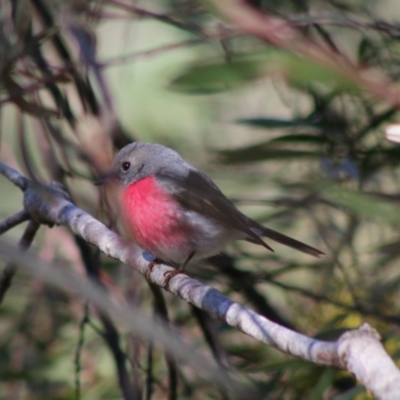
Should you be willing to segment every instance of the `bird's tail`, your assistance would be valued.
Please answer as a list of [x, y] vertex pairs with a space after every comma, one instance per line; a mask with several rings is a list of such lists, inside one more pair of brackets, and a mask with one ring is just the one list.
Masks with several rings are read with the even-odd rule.
[[[259, 236], [266, 237], [275, 241], [282, 244], [295, 249], [302, 252], [313, 256], [318, 257], [325, 254], [325, 253], [313, 247], [301, 242], [282, 234], [257, 223], [257, 225], [251, 227], [251, 230]], [[269, 245], [265, 246], [270, 249]], [[253, 241], [250, 238], [249, 241]]]

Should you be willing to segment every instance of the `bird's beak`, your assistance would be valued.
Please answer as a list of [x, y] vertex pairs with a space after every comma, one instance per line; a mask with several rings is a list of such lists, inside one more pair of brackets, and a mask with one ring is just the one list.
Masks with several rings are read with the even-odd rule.
[[94, 185], [98, 186], [103, 184], [109, 181], [115, 177], [115, 173], [111, 172], [102, 176], [96, 181], [95, 180]]

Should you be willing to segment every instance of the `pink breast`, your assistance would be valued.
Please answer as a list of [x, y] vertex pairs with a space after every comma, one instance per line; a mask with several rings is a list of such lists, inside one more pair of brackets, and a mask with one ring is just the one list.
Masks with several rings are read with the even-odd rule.
[[168, 195], [156, 181], [153, 175], [128, 186], [122, 193], [120, 198], [122, 215], [127, 228], [133, 239], [139, 246], [155, 255], [159, 254], [159, 250], [163, 248], [183, 246], [188, 241], [188, 227], [184, 222], [182, 213], [179, 210], [178, 205], [172, 197]]

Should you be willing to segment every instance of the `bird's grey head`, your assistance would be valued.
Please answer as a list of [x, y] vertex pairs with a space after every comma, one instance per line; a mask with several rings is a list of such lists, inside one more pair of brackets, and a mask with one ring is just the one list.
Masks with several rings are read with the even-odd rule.
[[111, 172], [104, 178], [99, 181], [100, 184], [109, 179], [116, 180], [125, 187], [145, 177], [159, 173], [166, 169], [180, 171], [185, 163], [185, 162], [178, 153], [171, 149], [158, 144], [142, 142], [135, 142], [126, 146], [119, 151], [113, 160]]

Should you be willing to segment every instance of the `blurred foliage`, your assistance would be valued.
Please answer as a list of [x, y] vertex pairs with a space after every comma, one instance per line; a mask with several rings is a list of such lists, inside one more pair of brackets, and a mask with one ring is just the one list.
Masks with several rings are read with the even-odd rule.
[[[315, 260], [273, 244], [274, 254], [249, 244], [237, 243], [224, 254], [189, 267], [189, 273], [280, 324], [329, 340], [367, 320], [378, 329], [394, 361], [400, 362], [399, 324], [400, 238], [397, 231], [400, 194], [400, 147], [385, 140], [383, 128], [398, 118], [397, 109], [384, 98], [373, 97], [348, 75], [235, 31], [207, 3], [189, 0], [155, 0], [137, 3], [118, 0], [95, 1], [3, 0], [0, 5], [0, 64], [1, 160], [37, 181], [61, 181], [76, 203], [117, 229], [103, 196], [92, 184], [96, 174], [106, 170], [112, 153], [134, 139], [157, 141], [173, 147], [210, 174], [243, 211], [278, 230], [324, 250], [327, 256]], [[115, 399], [119, 398], [168, 399], [231, 398], [212, 383], [199, 379], [195, 372], [166, 358], [161, 350], [124, 333], [99, 312], [39, 282], [18, 275], [0, 307], [0, 399]], [[63, 228], [43, 228], [33, 244], [43, 259], [85, 272], [151, 315], [169, 320], [202, 351], [209, 352], [225, 366], [251, 380], [268, 399], [367, 399], [371, 396], [348, 373], [322, 368], [289, 357], [263, 345], [191, 308], [179, 299], [149, 287], [146, 280], [112, 260], [108, 260]], [[359, 68], [362, 74], [382, 73], [396, 85], [400, 75], [400, 7], [397, 1], [284, 0], [279, 2], [252, 0], [252, 6], [290, 23], [307, 39], [333, 50], [338, 58]], [[19, 191], [1, 178], [1, 219], [21, 210]], [[120, 391], [121, 364], [130, 379], [134, 394]], [[15, 240], [23, 233], [20, 226], [7, 235]]]

